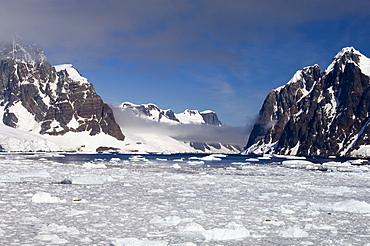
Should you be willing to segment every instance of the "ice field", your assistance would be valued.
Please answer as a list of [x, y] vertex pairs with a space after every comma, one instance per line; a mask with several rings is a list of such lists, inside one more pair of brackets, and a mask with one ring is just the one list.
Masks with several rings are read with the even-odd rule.
[[97, 155], [80, 157], [76, 155], [59, 155], [38, 153], [26, 155], [0, 154], [0, 245], [181, 245], [185, 246], [198, 245], [370, 245], [370, 175], [367, 161], [357, 160], [339, 162], [335, 159], [321, 163], [283, 158], [275, 161], [269, 157], [257, 159], [246, 156], [229, 157], [220, 155], [206, 156], [177, 155], [165, 156], [106, 155], [102, 157]]

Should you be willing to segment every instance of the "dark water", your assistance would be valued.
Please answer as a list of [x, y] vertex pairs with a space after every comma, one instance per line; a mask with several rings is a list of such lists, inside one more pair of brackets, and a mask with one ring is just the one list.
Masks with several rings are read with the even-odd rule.
[[[108, 162], [113, 160], [116, 161], [129, 161], [132, 163], [159, 163], [168, 165], [172, 165], [175, 163], [193, 165], [202, 165], [205, 167], [219, 167], [245, 165], [278, 165], [282, 163], [282, 161], [289, 159], [289, 160], [294, 159], [294, 157], [290, 157], [269, 155], [264, 157], [253, 155], [243, 155], [231, 154], [227, 155], [215, 154], [196, 154], [192, 153], [180, 154], [131, 154], [109, 153], [84, 154], [78, 153], [68, 153], [56, 154], [49, 153], [42, 155], [26, 155], [27, 157], [32, 159], [41, 157], [48, 160], [64, 163], [72, 163], [79, 164], [89, 162]], [[318, 158], [313, 157], [301, 158], [297, 157], [296, 160], [306, 160], [315, 163], [321, 164], [327, 162], [343, 162], [359, 158]], [[366, 159], [362, 164], [369, 165], [369, 159]]]

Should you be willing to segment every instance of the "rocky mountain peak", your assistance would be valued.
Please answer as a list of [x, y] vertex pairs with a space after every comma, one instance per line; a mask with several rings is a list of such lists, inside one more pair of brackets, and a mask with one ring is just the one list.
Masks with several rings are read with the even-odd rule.
[[326, 75], [327, 74], [331, 72], [337, 73], [341, 73], [345, 71], [344, 70], [347, 64], [352, 64], [357, 66], [361, 69], [364, 74], [370, 75], [370, 71], [369, 66], [370, 60], [359, 51], [357, 50], [353, 47], [345, 47], [339, 52], [333, 58], [331, 63], [325, 71]]
[[87, 131], [91, 135], [96, 135], [102, 133], [115, 137], [119, 140], [123, 140], [124, 136], [121, 131], [115, 120], [111, 109], [96, 93], [91, 83], [81, 76], [77, 70], [70, 65], [51, 66], [41, 48], [36, 45], [30, 46], [24, 46], [14, 42], [13, 44], [3, 45], [0, 54], [0, 95], [1, 105], [4, 111], [3, 121], [6, 125], [23, 130], [40, 134], [45, 134], [53, 136], [62, 135], [71, 132], [82, 132]]
[[161, 109], [155, 104], [144, 104], [138, 105], [128, 102], [124, 102], [118, 107], [123, 111], [131, 111], [132, 114], [138, 117], [148, 120], [165, 123], [172, 124], [203, 124], [221, 126], [222, 124], [219, 120], [216, 113], [209, 110], [201, 112], [197, 110], [191, 110], [187, 109], [181, 113], [174, 113], [174, 111], [170, 109], [165, 110]]
[[260, 111], [259, 117], [250, 135], [246, 148], [246, 153], [254, 153], [259, 154], [268, 152], [272, 153], [311, 156], [324, 156], [335, 155], [339, 156], [358, 155], [363, 155], [363, 145], [370, 145], [370, 128], [369, 123], [370, 99], [370, 60], [352, 47], [346, 47], [333, 58], [332, 62], [324, 73], [317, 65], [305, 68], [297, 72], [287, 84], [270, 92], [266, 98]]
[[16, 42], [12, 42], [14, 43], [1, 43], [0, 46], [0, 59], [3, 60], [7, 60], [24, 61], [28, 63], [42, 62], [44, 61], [48, 62], [44, 52], [41, 48], [41, 47], [36, 44], [32, 45], [24, 45], [20, 43]]

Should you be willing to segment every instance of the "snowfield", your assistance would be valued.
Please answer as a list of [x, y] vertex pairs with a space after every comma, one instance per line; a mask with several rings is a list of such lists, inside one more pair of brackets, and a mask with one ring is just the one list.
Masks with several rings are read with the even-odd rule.
[[243, 156], [185, 156], [177, 155], [159, 156], [103, 155], [91, 155], [75, 160], [71, 154], [52, 154], [44, 153], [21, 155], [3, 153], [0, 157], [0, 245], [141, 245], [162, 245], [183, 246], [206, 245], [369, 245], [370, 239], [370, 171], [367, 161], [338, 162], [335, 158], [329, 163], [311, 163], [307, 160], [284, 160], [262, 165], [267, 159], [259, 159]]

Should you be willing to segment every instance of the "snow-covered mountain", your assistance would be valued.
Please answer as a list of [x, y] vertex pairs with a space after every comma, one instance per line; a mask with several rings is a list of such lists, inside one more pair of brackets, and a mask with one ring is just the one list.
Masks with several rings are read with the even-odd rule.
[[[26, 46], [16, 43], [11, 44], [1, 44], [0, 49], [0, 113], [0, 117], [5, 125], [36, 135], [42, 136], [47, 139], [72, 149], [89, 145], [96, 148], [101, 144], [110, 143], [118, 144], [124, 140], [124, 136], [114, 118], [112, 109], [97, 95], [91, 83], [85, 78], [71, 65], [51, 66], [41, 48], [35, 45], [31, 46]], [[92, 144], [93, 139], [105, 140]], [[86, 136], [94, 137], [87, 141]]]
[[219, 120], [216, 113], [212, 111], [208, 110], [200, 112], [197, 110], [186, 110], [182, 113], [175, 114], [171, 109], [164, 110], [160, 108], [154, 104], [145, 104], [137, 105], [129, 102], [125, 102], [118, 106], [123, 111], [131, 111], [135, 115], [141, 118], [157, 122], [172, 124], [203, 124], [221, 126], [222, 124]]
[[[113, 108], [117, 121], [121, 128], [125, 131], [127, 147], [132, 147], [131, 151], [162, 152], [174, 152], [221, 153], [239, 153], [240, 149], [238, 145], [234, 143], [230, 144], [223, 138], [209, 139], [218, 132], [222, 132], [228, 126], [223, 126], [219, 120], [216, 113], [210, 110], [201, 112], [197, 110], [186, 110], [182, 113], [176, 114], [170, 109], [165, 110], [161, 109], [155, 104], [145, 104], [137, 105], [129, 102], [125, 102]], [[207, 137], [199, 137], [201, 135], [207, 135]]]
[[244, 152], [260, 154], [265, 153], [271, 153], [310, 156], [370, 156], [370, 59], [352, 47], [345, 47], [334, 58], [326, 70], [322, 72], [318, 65], [310, 66], [296, 72], [292, 79], [285, 85], [271, 91], [266, 98], [260, 111], [258, 120], [251, 133]]
[[[162, 152], [181, 153], [185, 152], [218, 153], [236, 153], [240, 150], [235, 146], [228, 144], [196, 142], [175, 139], [164, 132], [146, 131], [145, 127], [137, 131], [130, 131], [122, 128], [118, 125], [112, 109], [96, 93], [91, 83], [85, 78], [81, 76], [77, 69], [70, 64], [66, 64], [54, 66], [50, 64], [41, 48], [35, 45], [27, 46], [15, 42], [11, 44], [0, 44], [0, 117], [2, 121], [0, 125], [0, 150], [11, 151], [48, 151], [65, 150], [102, 151], [109, 150], [125, 152]], [[135, 107], [122, 104], [119, 111], [130, 109], [132, 113], [148, 120], [162, 124], [166, 123], [184, 125], [182, 124], [222, 126], [216, 114], [210, 111], [201, 112], [188, 110], [181, 114], [175, 114], [170, 110], [162, 110], [154, 105], [139, 106]], [[121, 132], [121, 128], [125, 131], [125, 135]], [[124, 138], [127, 132], [128, 137]]]

